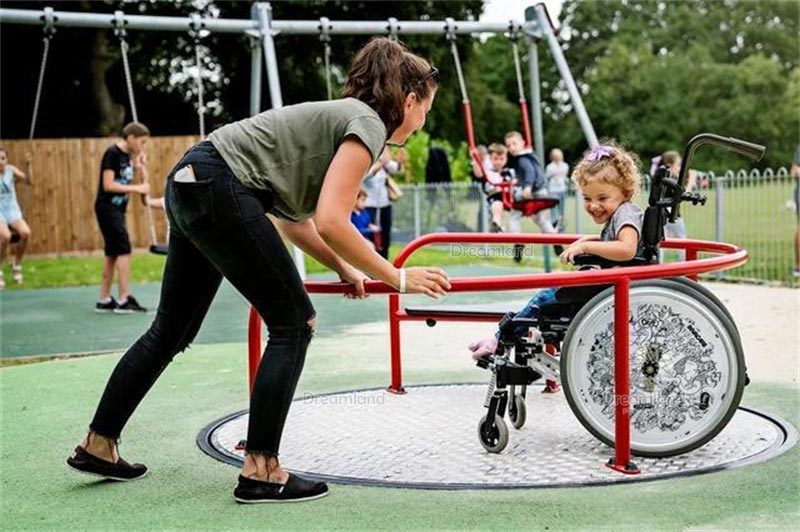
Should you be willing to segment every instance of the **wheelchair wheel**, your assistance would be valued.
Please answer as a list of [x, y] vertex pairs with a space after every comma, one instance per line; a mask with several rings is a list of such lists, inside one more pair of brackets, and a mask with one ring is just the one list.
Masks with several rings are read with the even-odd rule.
[[506, 424], [502, 417], [495, 415], [493, 420], [489, 421], [486, 415], [481, 418], [478, 427], [478, 431], [479, 439], [483, 447], [490, 453], [499, 453], [503, 451], [508, 444], [509, 434]]
[[516, 429], [521, 429], [524, 425], [526, 421], [526, 407], [525, 398], [520, 394], [515, 394], [513, 397], [513, 408], [509, 405], [508, 415], [512, 425]]
[[705, 286], [698, 282], [692, 280], [686, 277], [673, 277], [666, 280], [677, 282], [695, 290], [710, 300], [719, 307], [719, 308], [725, 315], [734, 327], [738, 336], [738, 329], [731, 314], [719, 298], [710, 290]]
[[[726, 426], [739, 404], [745, 381], [744, 359], [739, 336], [733, 324], [718, 305], [692, 286], [669, 280], [652, 280], [632, 283], [630, 291], [630, 371], [631, 449], [633, 454], [646, 457], [666, 457], [688, 452], [708, 442]], [[561, 379], [570, 408], [587, 430], [608, 445], [614, 445], [614, 352], [613, 337], [614, 297], [612, 287], [593, 297], [574, 318], [564, 340], [561, 357]]]

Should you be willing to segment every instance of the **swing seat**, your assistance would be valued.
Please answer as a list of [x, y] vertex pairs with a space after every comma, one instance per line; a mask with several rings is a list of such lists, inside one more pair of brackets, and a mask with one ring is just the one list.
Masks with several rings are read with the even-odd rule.
[[168, 245], [162, 244], [152, 244], [149, 249], [150, 252], [154, 254], [161, 255], [167, 255], [168, 251]]
[[[529, 217], [536, 215], [540, 211], [553, 208], [558, 205], [560, 199], [549, 197], [541, 197], [520, 201], [515, 201], [511, 203], [511, 209], [522, 212], [524, 216]], [[506, 204], [506, 210], [510, 210]]]

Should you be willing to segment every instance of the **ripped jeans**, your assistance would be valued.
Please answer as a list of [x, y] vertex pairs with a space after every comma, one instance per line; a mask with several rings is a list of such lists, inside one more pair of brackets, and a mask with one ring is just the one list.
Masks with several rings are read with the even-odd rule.
[[[170, 224], [170, 239], [157, 313], [150, 327], [121, 358], [109, 379], [90, 427], [99, 435], [116, 439], [144, 396], [176, 354], [184, 350], [195, 337], [224, 276], [257, 309], [267, 326], [269, 337], [252, 391], [246, 451], [259, 454], [277, 455], [285, 420], [302, 370], [313, 329], [310, 323], [315, 312], [290, 255], [277, 230], [265, 214], [271, 207], [272, 198], [269, 192], [243, 186], [210, 142], [204, 141], [190, 149], [169, 175], [165, 191], [166, 209]], [[192, 165], [197, 182], [175, 182], [174, 173], [188, 164]]]

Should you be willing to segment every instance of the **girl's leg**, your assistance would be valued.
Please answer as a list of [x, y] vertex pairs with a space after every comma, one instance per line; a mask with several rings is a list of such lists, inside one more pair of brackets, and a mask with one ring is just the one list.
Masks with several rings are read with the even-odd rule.
[[0, 289], [5, 289], [5, 283], [3, 271], [2, 267], [5, 254], [7, 249], [10, 244], [11, 234], [9, 229], [2, 219], [0, 219]]
[[9, 224], [11, 229], [14, 229], [18, 234], [20, 238], [19, 242], [16, 244], [15, 257], [15, 264], [20, 266], [31, 234], [31, 231], [26, 221], [21, 219]]
[[0, 218], [0, 266], [1, 268], [7, 250], [10, 244], [11, 237], [11, 233], [9, 228], [7, 224]]

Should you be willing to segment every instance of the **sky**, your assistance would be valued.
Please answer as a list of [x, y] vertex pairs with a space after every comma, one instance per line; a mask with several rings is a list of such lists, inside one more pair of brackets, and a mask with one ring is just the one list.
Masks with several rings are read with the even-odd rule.
[[[526, 7], [534, 5], [541, 2], [542, 0], [486, 0], [484, 4], [484, 12], [480, 19], [483, 22], [507, 22], [512, 19], [522, 22], [525, 20], [524, 13]], [[544, 0], [545, 5], [546, 5], [556, 27], [561, 26], [557, 21], [561, 10], [562, 0]]]

